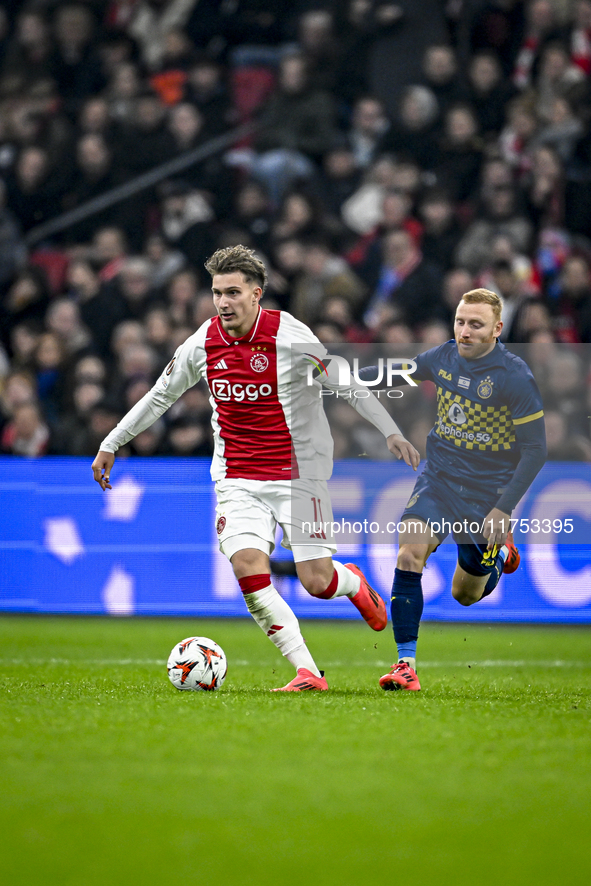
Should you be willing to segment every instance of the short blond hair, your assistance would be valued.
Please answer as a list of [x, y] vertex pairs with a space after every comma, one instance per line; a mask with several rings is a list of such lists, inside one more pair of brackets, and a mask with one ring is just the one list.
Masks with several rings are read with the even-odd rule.
[[212, 277], [219, 274], [241, 273], [246, 281], [258, 283], [264, 293], [267, 283], [267, 272], [264, 264], [254, 251], [242, 245], [236, 245], [218, 249], [205, 263], [205, 267]]
[[502, 303], [500, 298], [495, 292], [482, 288], [478, 288], [470, 291], [463, 294], [461, 301], [467, 304], [476, 304], [483, 303], [491, 306], [495, 318], [495, 322], [500, 322], [502, 313]]

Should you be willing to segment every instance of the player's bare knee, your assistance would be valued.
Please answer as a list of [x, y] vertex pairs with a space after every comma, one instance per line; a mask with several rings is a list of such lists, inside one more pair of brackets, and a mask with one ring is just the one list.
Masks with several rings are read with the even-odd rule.
[[231, 559], [231, 564], [236, 578], [239, 579], [250, 575], [263, 574], [269, 571], [268, 559], [263, 552], [253, 549], [245, 549], [235, 553]]
[[404, 571], [413, 572], [422, 572], [424, 567], [425, 559], [423, 554], [410, 548], [411, 547], [402, 546], [399, 550], [397, 561], [397, 568]]
[[452, 594], [455, 600], [462, 605], [467, 607], [472, 605], [480, 600], [482, 595], [482, 590], [476, 590], [472, 591], [465, 588], [453, 586], [452, 589]]

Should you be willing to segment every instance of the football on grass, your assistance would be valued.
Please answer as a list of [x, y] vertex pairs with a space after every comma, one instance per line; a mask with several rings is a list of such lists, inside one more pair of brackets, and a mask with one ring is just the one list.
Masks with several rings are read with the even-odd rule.
[[204, 637], [190, 637], [175, 645], [169, 657], [167, 664], [167, 670], [169, 678], [175, 688], [181, 690], [204, 691], [211, 691], [219, 689], [222, 685], [225, 679], [227, 671], [227, 662], [225, 654], [219, 645], [211, 639]]

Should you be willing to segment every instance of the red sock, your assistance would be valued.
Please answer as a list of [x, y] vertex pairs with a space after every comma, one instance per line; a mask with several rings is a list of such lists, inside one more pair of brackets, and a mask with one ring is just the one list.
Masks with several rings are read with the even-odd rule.
[[331, 599], [337, 591], [338, 583], [339, 580], [337, 571], [335, 569], [330, 583], [325, 591], [321, 593], [316, 595], [319, 599]]
[[244, 595], [257, 592], [271, 585], [271, 578], [270, 574], [259, 574], [242, 577], [238, 579], [241, 590]]

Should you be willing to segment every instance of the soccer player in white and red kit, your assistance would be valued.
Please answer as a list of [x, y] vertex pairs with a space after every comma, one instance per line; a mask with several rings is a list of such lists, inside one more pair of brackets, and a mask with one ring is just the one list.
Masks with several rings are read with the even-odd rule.
[[[387, 619], [384, 603], [355, 565], [332, 561], [336, 548], [329, 529], [333, 519], [327, 483], [332, 471], [332, 439], [320, 396], [321, 384], [316, 380], [311, 383], [310, 362], [328, 361], [326, 349], [307, 327], [286, 312], [262, 310], [259, 303], [267, 281], [265, 266], [251, 250], [238, 246], [218, 250], [205, 265], [212, 277], [213, 300], [218, 315], [205, 323], [181, 345], [153, 388], [136, 404], [104, 440], [92, 466], [94, 478], [104, 489], [111, 488], [109, 478], [117, 450], [156, 421], [187, 389], [203, 377], [209, 385], [214, 444], [211, 472], [217, 496], [217, 532], [221, 551], [229, 558], [251, 616], [296, 669], [296, 676], [283, 691], [322, 690], [329, 687], [303, 640], [295, 614], [272, 585], [269, 557], [273, 549], [277, 523], [283, 528], [285, 546], [292, 549], [299, 579], [310, 595], [326, 599], [347, 595], [374, 631], [384, 629]], [[364, 388], [364, 397], [348, 399], [355, 409], [383, 432], [389, 449], [416, 470], [420, 457], [381, 404]], [[343, 386], [326, 369], [321, 383], [335, 390], [360, 388], [353, 381]]]

